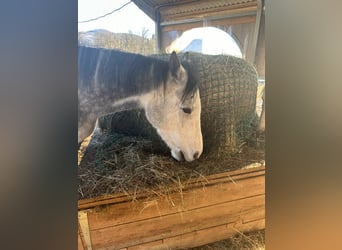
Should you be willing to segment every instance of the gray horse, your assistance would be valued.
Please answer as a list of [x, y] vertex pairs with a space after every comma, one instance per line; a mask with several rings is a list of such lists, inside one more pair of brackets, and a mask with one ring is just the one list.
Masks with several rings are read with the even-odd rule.
[[192, 161], [199, 158], [203, 150], [203, 144], [200, 119], [201, 105], [198, 86], [187, 61], [180, 62], [175, 52], [171, 54], [169, 62], [155, 58], [113, 50], [84, 47], [80, 46], [78, 52], [78, 139], [79, 143], [92, 133], [96, 126], [98, 117], [120, 111], [140, 108], [144, 110], [148, 120], [171, 150], [171, 155], [178, 161]]

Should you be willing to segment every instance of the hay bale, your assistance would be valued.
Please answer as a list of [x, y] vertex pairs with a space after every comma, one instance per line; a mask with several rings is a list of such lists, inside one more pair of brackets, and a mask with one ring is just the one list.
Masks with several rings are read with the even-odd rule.
[[[245, 60], [231, 56], [221, 55], [204, 55], [196, 53], [188, 53], [188, 59], [194, 71], [199, 84], [202, 107], [201, 121], [204, 146], [204, 154], [214, 152], [218, 154], [229, 151], [238, 151], [241, 145], [251, 139], [251, 135], [255, 132], [256, 126], [256, 112], [257, 76], [255, 68]], [[114, 132], [130, 135], [151, 138], [155, 145], [160, 145], [164, 151], [165, 145], [155, 131], [148, 122], [142, 111], [126, 111], [102, 118], [99, 125], [103, 128], [109, 129]], [[157, 55], [156, 57], [165, 60], [169, 60], [169, 55]], [[180, 53], [179, 57], [184, 56]]]

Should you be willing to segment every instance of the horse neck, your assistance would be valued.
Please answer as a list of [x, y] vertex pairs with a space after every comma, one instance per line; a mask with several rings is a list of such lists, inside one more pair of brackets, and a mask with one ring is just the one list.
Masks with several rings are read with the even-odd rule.
[[151, 79], [147, 79], [149, 74], [151, 75], [155, 74], [156, 69], [152, 66], [149, 72], [137, 72], [137, 74], [133, 75], [133, 81], [131, 77], [129, 77], [130, 81], [122, 81], [122, 79], [128, 79], [127, 75], [123, 75], [121, 74], [118, 81], [114, 81], [110, 83], [111, 85], [108, 90], [103, 92], [111, 93], [109, 95], [111, 106], [113, 108], [112, 112], [116, 112], [135, 109], [146, 109], [146, 106], [157, 96], [159, 97], [161, 94], [161, 89], [165, 89], [164, 84], [156, 84], [152, 76]]
[[[165, 82], [169, 63], [160, 61], [157, 62], [153, 59], [118, 51], [102, 50], [90, 48], [82, 48], [84, 54], [80, 53], [84, 58], [79, 59], [81, 63], [79, 63], [79, 89], [83, 96], [94, 101], [88, 103], [88, 109], [94, 110], [101, 115], [108, 113], [117, 112], [126, 110], [146, 107], [146, 103], [150, 96], [149, 93], [153, 93], [157, 87], [158, 89], [161, 82]], [[155, 84], [158, 86], [152, 86]]]

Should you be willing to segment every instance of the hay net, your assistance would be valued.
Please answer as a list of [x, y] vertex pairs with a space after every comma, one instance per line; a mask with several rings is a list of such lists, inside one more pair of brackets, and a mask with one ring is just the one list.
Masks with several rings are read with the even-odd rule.
[[214, 56], [191, 53], [188, 57], [198, 79], [200, 90], [202, 108], [201, 119], [204, 147], [204, 152], [217, 151], [236, 151], [244, 143], [250, 140], [256, 127], [256, 112], [257, 76], [255, 68], [245, 60], [231, 56], [219, 55]]

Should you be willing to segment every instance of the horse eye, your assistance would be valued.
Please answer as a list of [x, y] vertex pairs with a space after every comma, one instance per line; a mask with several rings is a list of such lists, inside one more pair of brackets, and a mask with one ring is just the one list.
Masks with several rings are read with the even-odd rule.
[[189, 108], [182, 108], [183, 112], [189, 114], [191, 114], [192, 110]]

